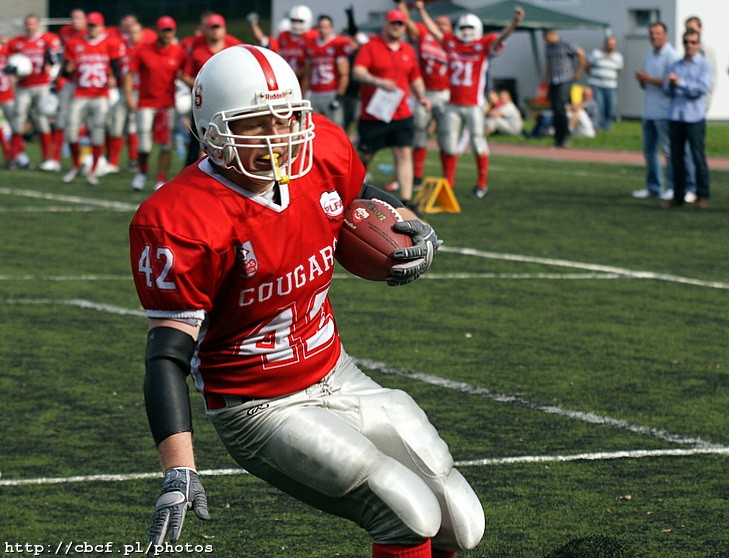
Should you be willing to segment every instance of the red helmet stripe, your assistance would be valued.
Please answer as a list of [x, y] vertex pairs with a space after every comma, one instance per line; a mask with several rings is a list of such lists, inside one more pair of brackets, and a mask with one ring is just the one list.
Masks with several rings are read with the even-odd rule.
[[270, 63], [264, 54], [256, 47], [248, 45], [241, 45], [246, 49], [255, 57], [263, 72], [269, 91], [275, 91], [279, 89], [273, 69]]

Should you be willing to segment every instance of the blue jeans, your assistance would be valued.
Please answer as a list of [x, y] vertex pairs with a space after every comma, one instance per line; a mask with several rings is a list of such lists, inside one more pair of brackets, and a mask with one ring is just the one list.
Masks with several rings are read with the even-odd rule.
[[686, 153], [687, 146], [695, 168], [696, 196], [701, 199], [708, 199], [710, 194], [709, 189], [710, 180], [708, 166], [705, 155], [706, 120], [693, 123], [674, 121], [669, 121], [669, 133], [672, 156], [671, 160], [673, 168], [674, 182], [674, 200], [681, 202], [687, 189], [687, 178]]
[[599, 108], [600, 124], [600, 128], [605, 131], [609, 131], [611, 128], [615, 114], [616, 95], [617, 91], [615, 88], [603, 88], [595, 86], [591, 86], [593, 90], [595, 98]]
[[670, 163], [671, 159], [670, 145], [667, 120], [642, 120], [643, 138], [643, 152], [647, 167], [646, 186], [652, 196], [659, 196], [663, 190], [663, 174], [661, 165], [660, 154], [662, 152], [666, 160], [666, 180], [667, 190], [673, 190], [673, 177], [672, 168]]

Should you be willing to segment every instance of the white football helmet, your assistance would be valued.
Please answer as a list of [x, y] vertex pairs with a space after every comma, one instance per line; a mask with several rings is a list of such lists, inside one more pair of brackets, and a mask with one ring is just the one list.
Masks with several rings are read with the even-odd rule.
[[313, 14], [310, 8], [305, 5], [295, 5], [290, 10], [288, 16], [291, 26], [291, 33], [295, 35], [300, 35], [312, 29], [313, 21]]
[[483, 37], [483, 24], [479, 17], [472, 13], [468, 13], [460, 16], [457, 21], [456, 25], [455, 34], [459, 40], [465, 43], [468, 43], [479, 40]]
[[6, 64], [9, 67], [16, 67], [15, 75], [19, 78], [23, 78], [32, 74], [33, 70], [33, 65], [31, 59], [23, 53], [14, 53], [8, 57]]
[[[193, 113], [196, 130], [202, 148], [216, 165], [234, 170], [262, 185], [275, 180], [283, 183], [305, 175], [312, 168], [314, 128], [310, 100], [303, 100], [298, 79], [288, 63], [279, 55], [268, 49], [250, 45], [241, 45], [225, 49], [216, 54], [205, 63], [198, 74], [192, 90]], [[233, 134], [229, 126], [230, 122], [261, 117], [265, 115], [289, 121], [288, 132], [279, 134], [246, 136]], [[267, 150], [271, 167], [264, 172], [244, 168], [240, 152], [245, 149]]]

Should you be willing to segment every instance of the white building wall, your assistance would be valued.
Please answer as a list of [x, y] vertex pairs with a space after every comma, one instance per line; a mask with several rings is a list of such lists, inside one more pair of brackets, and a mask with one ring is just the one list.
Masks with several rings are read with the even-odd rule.
[[[618, 47], [627, 62], [619, 82], [619, 114], [628, 118], [640, 117], [643, 105], [643, 95], [633, 74], [641, 65], [646, 52], [650, 49], [646, 27], [636, 27], [632, 14], [636, 10], [655, 10], [661, 20], [668, 26], [670, 42], [682, 53], [681, 36], [685, 19], [696, 14], [703, 22], [702, 40], [708, 57], [715, 66], [715, 83], [708, 116], [710, 120], [729, 120], [729, 42], [725, 37], [729, 15], [729, 0], [529, 0], [532, 4], [594, 20], [607, 23], [618, 40]], [[540, 32], [536, 34], [538, 60], [533, 57], [530, 33], [521, 31], [514, 34], [508, 39], [504, 53], [492, 61], [490, 79], [516, 79], [519, 100], [533, 96], [541, 77], [539, 66], [543, 66], [543, 43]], [[279, 21], [293, 4], [304, 3], [312, 9], [315, 18], [322, 13], [333, 17], [335, 29], [343, 29], [346, 24], [345, 7], [352, 5], [358, 24], [371, 18], [375, 21], [395, 4], [390, 0], [369, 0], [365, 2], [333, 2], [329, 0], [272, 0], [272, 21]], [[579, 30], [558, 30], [561, 37], [583, 48], [586, 53], [601, 47], [605, 35], [601, 29]], [[461, 5], [474, 8], [494, 3], [499, 0], [454, 0]]]

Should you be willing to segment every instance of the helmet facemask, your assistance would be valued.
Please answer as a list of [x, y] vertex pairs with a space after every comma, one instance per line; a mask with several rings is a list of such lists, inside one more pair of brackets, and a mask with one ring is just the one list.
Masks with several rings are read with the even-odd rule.
[[[264, 100], [267, 93], [261, 93], [262, 102], [256, 109], [221, 111], [213, 117], [200, 140], [201, 144], [215, 164], [235, 171], [260, 184], [266, 184], [276, 181], [284, 184], [309, 172], [313, 163], [313, 149], [314, 127], [312, 119], [312, 109], [308, 100], [292, 101], [289, 94], [284, 102]], [[230, 126], [231, 122], [254, 119], [263, 116], [268, 116], [279, 120], [288, 121], [288, 132], [268, 135], [237, 135], [232, 132]], [[270, 168], [264, 171], [246, 168], [240, 154], [243, 149], [265, 150], [269, 153], [263, 155], [270, 161]]]

